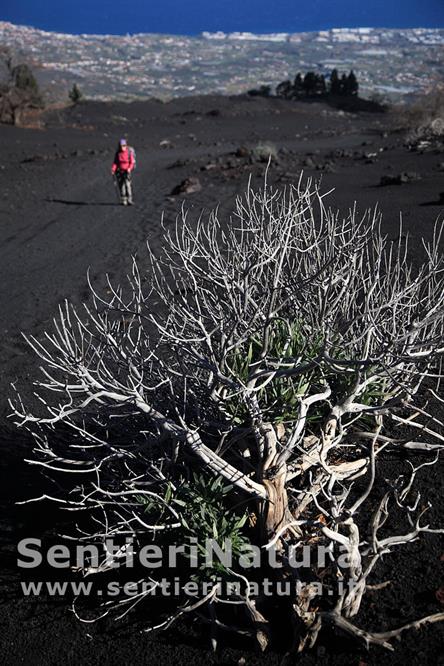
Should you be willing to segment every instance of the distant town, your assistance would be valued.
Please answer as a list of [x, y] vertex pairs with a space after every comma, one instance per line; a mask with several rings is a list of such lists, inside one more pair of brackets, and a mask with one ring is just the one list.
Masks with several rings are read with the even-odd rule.
[[344, 71], [353, 69], [359, 80], [359, 94], [365, 97], [397, 102], [430, 92], [444, 83], [444, 30], [419, 28], [401, 30], [373, 28], [335, 29], [317, 32], [268, 34], [205, 32], [196, 37], [150, 34], [138, 34], [122, 36], [104, 35], [75, 35], [56, 33], [0, 22], [0, 44], [9, 49], [16, 61], [30, 63], [46, 99], [54, 101], [67, 98], [68, 92], [75, 82], [85, 98], [99, 100], [127, 100], [154, 97], [165, 99], [179, 96], [201, 94], [239, 94], [261, 85], [274, 87], [285, 79], [293, 79], [298, 71], [313, 71], [328, 77], [333, 69]]

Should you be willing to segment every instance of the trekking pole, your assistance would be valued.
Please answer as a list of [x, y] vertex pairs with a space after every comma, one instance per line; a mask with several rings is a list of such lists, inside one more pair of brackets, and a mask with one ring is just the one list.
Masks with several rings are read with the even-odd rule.
[[129, 172], [128, 176], [130, 184], [131, 192], [131, 196], [133, 203], [134, 201], [134, 187], [133, 174]]
[[120, 205], [120, 201], [121, 203], [120, 189], [118, 185], [116, 174], [113, 174], [113, 181], [117, 197], [117, 200]]

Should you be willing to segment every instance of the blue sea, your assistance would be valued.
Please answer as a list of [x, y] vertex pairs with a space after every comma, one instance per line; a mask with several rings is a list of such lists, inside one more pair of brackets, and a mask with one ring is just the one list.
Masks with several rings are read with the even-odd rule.
[[385, 27], [390, 28], [425, 27], [444, 28], [444, 0], [403, 0], [402, 4], [394, 0], [366, 0], [362, 2], [351, 0], [163, 0], [42, 0], [0, 0], [0, 20], [22, 25], [28, 25], [45, 30], [70, 33], [121, 34], [146, 32], [194, 35], [204, 31], [248, 31], [257, 33], [314, 31], [336, 27]]

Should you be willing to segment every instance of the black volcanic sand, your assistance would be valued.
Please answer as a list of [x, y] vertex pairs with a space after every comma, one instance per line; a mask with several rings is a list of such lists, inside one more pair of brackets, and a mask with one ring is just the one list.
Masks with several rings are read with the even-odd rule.
[[[106, 620], [94, 626], [77, 623], [65, 599], [23, 598], [14, 564], [17, 538], [44, 534], [57, 521], [67, 520], [46, 504], [17, 507], [13, 502], [41, 494], [47, 481], [22, 460], [30, 455], [30, 446], [7, 418], [11, 381], [16, 383], [32, 405], [30, 381], [38, 372], [38, 363], [21, 336], [21, 330], [39, 336], [50, 323], [58, 305], [66, 298], [78, 304], [88, 298], [86, 271], [101, 286], [105, 272], [116, 282], [125, 276], [132, 253], [143, 259], [147, 237], [154, 246], [161, 241], [160, 217], [164, 210], [167, 223], [172, 223], [184, 202], [194, 216], [219, 204], [222, 217], [229, 213], [235, 196], [245, 189], [250, 172], [254, 183], [262, 183], [265, 165], [234, 154], [242, 146], [250, 148], [264, 141], [275, 144], [280, 158], [270, 169], [269, 180], [278, 184], [296, 183], [303, 168], [306, 176], [321, 177], [324, 191], [334, 188], [329, 204], [346, 212], [356, 201], [359, 211], [378, 205], [383, 214], [383, 230], [396, 237], [401, 214], [404, 232], [411, 235], [413, 252], [420, 257], [422, 237], [429, 239], [443, 206], [438, 203], [444, 180], [439, 164], [444, 158], [435, 151], [422, 154], [406, 149], [402, 134], [390, 131], [393, 120], [389, 114], [344, 114], [318, 104], [291, 103], [271, 99], [199, 97], [164, 103], [155, 101], [128, 105], [89, 103], [47, 114], [45, 130], [0, 126], [0, 221], [1, 259], [0, 326], [3, 343], [0, 358], [0, 430], [2, 437], [0, 500], [2, 504], [3, 592], [0, 605], [0, 662], [6, 664], [117, 664], [238, 664], [279, 664], [288, 639], [286, 628], [267, 656], [256, 653], [252, 644], [227, 636], [217, 658], [210, 655], [207, 630], [186, 622], [155, 636], [143, 633], [143, 613], [117, 624]], [[443, 546], [439, 537], [430, 535], [386, 558], [379, 569], [380, 580], [392, 580], [392, 585], [376, 595], [369, 594], [356, 624], [378, 630], [395, 627], [421, 616], [443, 610], [434, 593], [442, 584]], [[444, 625], [438, 625], [406, 634], [393, 653], [373, 648], [369, 652], [349, 638], [325, 632], [314, 650], [300, 658], [300, 664], [444, 664], [441, 649]], [[137, 170], [134, 180], [136, 206], [129, 208], [118, 207], [110, 171], [115, 145], [124, 134], [137, 149]], [[429, 523], [436, 525], [443, 505], [438, 465], [419, 477], [423, 496], [435, 504]], [[421, 178], [399, 186], [378, 187], [382, 175], [416, 172]], [[170, 197], [173, 188], [190, 176], [198, 177], [203, 188], [197, 193]], [[385, 478], [396, 477], [403, 462], [393, 457], [383, 471]]]

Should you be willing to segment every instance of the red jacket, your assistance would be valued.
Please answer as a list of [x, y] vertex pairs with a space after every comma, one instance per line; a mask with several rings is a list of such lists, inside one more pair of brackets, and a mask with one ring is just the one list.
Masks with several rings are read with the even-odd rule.
[[124, 172], [131, 172], [134, 167], [134, 157], [132, 151], [127, 147], [117, 151], [115, 155], [114, 160], [112, 167], [112, 171], [113, 175], [117, 170]]

